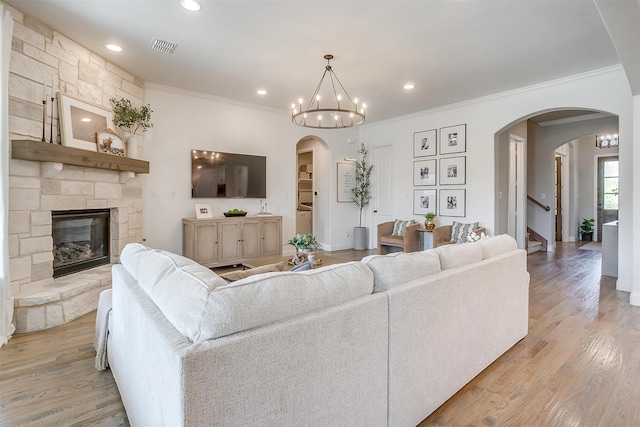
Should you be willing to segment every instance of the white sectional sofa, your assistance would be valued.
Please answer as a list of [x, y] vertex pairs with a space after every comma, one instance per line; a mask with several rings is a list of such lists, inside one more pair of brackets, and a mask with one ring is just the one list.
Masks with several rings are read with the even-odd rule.
[[121, 255], [121, 264], [113, 266], [113, 303], [108, 326], [107, 358], [132, 426], [310, 426], [412, 426], [419, 423], [476, 375], [527, 334], [529, 276], [526, 270], [526, 252], [516, 249], [515, 241], [507, 235], [415, 253], [395, 253], [298, 273], [284, 272], [260, 274], [229, 284], [208, 269], [180, 256], [134, 244], [127, 245]]

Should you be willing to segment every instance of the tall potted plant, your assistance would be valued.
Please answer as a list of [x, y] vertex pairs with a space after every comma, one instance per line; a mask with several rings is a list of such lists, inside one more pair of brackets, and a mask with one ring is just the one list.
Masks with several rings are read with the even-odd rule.
[[138, 138], [137, 134], [140, 129], [143, 133], [154, 125], [151, 121], [151, 115], [152, 111], [149, 105], [143, 105], [139, 107], [133, 107], [131, 101], [125, 98], [116, 99], [111, 97], [110, 101], [112, 105], [114, 113], [113, 121], [114, 125], [127, 131], [131, 134], [127, 139], [127, 147], [128, 157], [137, 158]]
[[367, 164], [367, 159], [368, 151], [362, 142], [359, 149], [360, 158], [356, 163], [356, 170], [355, 185], [352, 191], [352, 201], [359, 207], [359, 226], [354, 227], [354, 250], [364, 250], [368, 248], [368, 228], [362, 226], [362, 218], [363, 210], [369, 203], [372, 197], [370, 190], [370, 178], [373, 166]]

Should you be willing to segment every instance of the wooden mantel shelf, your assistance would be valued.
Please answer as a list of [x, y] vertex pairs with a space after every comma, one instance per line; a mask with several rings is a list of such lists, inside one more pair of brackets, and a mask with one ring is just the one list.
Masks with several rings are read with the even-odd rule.
[[137, 173], [149, 173], [149, 162], [141, 160], [79, 149], [60, 145], [37, 141], [27, 140], [12, 140], [12, 158], [16, 159], [45, 162], [59, 163], [84, 167], [90, 167], [125, 172], [125, 171]]

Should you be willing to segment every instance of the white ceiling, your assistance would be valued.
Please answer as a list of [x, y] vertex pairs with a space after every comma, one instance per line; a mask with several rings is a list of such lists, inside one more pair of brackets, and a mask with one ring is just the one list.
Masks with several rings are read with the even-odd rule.
[[[333, 68], [351, 96], [366, 101], [368, 108], [368, 122], [372, 122], [615, 65], [621, 62], [596, 5], [592, 0], [528, 0], [334, 1], [224, 1], [202, 0], [203, 8], [198, 14], [184, 10], [176, 0], [3, 0], [9, 4], [41, 21], [145, 81], [255, 104], [284, 111], [299, 97], [309, 99], [326, 65], [323, 54], [334, 54]], [[173, 54], [160, 53], [149, 49], [153, 37], [179, 44]], [[640, 0], [618, 0], [614, 6], [619, 17], [628, 8], [637, 12]], [[120, 53], [111, 53], [103, 47], [108, 43], [117, 43], [125, 49]], [[406, 82], [413, 82], [417, 88], [409, 92], [402, 88]], [[266, 97], [255, 94], [260, 87], [268, 90]]]

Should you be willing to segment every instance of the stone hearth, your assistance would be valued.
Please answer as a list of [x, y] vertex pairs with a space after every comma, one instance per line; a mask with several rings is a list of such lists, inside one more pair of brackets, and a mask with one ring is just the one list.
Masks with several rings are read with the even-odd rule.
[[55, 163], [12, 159], [10, 163], [9, 227], [11, 287], [15, 302], [16, 332], [30, 332], [60, 325], [96, 309], [99, 293], [111, 286], [110, 264], [55, 279], [53, 277], [53, 245], [51, 212], [59, 210], [94, 209], [111, 209], [110, 231], [111, 263], [117, 263], [122, 248], [128, 243], [142, 240], [142, 190], [140, 181], [133, 173]]

